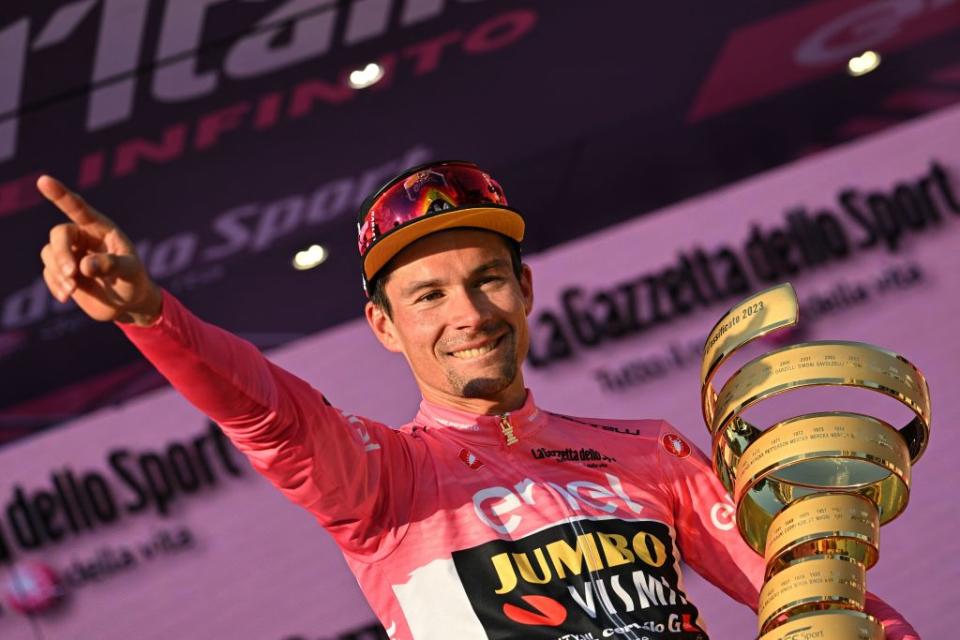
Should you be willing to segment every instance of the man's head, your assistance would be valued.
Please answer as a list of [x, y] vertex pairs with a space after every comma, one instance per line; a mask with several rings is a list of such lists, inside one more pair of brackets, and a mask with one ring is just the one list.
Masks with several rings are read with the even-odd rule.
[[520, 262], [519, 243], [523, 233], [523, 222], [518, 213], [508, 208], [501, 187], [474, 165], [463, 163], [443, 163], [414, 168], [386, 184], [365, 202], [358, 225], [365, 288], [371, 298], [366, 309], [367, 321], [385, 348], [404, 354], [425, 397], [432, 400], [484, 411], [513, 409], [525, 394], [520, 366], [530, 345], [526, 319], [533, 305], [531, 270]]

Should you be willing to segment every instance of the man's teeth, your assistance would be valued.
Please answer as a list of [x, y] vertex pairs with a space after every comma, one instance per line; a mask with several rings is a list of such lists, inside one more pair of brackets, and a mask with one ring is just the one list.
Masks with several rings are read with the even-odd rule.
[[481, 347], [452, 352], [452, 356], [462, 359], [468, 359], [480, 356], [493, 350], [497, 343], [496, 341], [495, 341]]

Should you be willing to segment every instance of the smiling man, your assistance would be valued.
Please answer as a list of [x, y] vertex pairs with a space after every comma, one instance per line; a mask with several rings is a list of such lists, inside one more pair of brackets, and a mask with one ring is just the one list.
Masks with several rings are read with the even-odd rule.
[[[57, 300], [72, 299], [95, 320], [114, 321], [184, 396], [218, 423], [252, 464], [293, 501], [310, 511], [335, 538], [390, 638], [424, 638], [706, 640], [706, 625], [683, 589], [680, 559], [743, 604], [756, 609], [764, 561], [747, 547], [734, 528], [712, 516], [728, 499], [704, 456], [663, 419], [619, 420], [566, 417], [539, 408], [524, 383], [521, 365], [529, 348], [527, 320], [533, 305], [532, 273], [519, 257], [525, 222], [508, 204], [500, 185], [474, 164], [443, 161], [411, 169], [373, 193], [361, 208], [358, 225], [367, 321], [383, 346], [406, 357], [423, 397], [417, 416], [398, 429], [339, 411], [306, 382], [268, 362], [252, 345], [198, 319], [149, 279], [130, 242], [112, 222], [53, 179], [42, 177], [37, 187], [72, 220], [53, 228], [42, 255], [46, 283]], [[888, 640], [918, 639], [909, 624], [880, 600], [869, 595], [866, 610], [882, 623]], [[860, 613], [836, 612], [865, 629], [871, 618]]]
[[426, 400], [483, 414], [508, 411], [521, 405], [526, 395], [519, 367], [529, 344], [526, 317], [532, 306], [532, 287], [529, 267], [520, 263], [508, 240], [486, 231], [470, 229], [437, 232], [416, 242], [392, 259], [390, 271], [376, 286], [382, 289], [383, 302], [366, 305], [367, 318], [376, 335], [387, 349], [404, 354]]

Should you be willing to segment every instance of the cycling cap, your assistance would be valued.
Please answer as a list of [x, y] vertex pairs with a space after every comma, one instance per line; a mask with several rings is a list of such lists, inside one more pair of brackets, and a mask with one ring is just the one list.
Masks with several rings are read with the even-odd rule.
[[405, 247], [421, 237], [441, 230], [465, 227], [495, 231], [519, 243], [523, 238], [525, 224], [520, 214], [507, 206], [507, 201], [501, 186], [475, 164], [461, 161], [440, 161], [414, 167], [389, 181], [365, 200], [358, 215], [358, 246], [361, 257], [364, 291], [370, 296], [369, 283], [383, 266]]

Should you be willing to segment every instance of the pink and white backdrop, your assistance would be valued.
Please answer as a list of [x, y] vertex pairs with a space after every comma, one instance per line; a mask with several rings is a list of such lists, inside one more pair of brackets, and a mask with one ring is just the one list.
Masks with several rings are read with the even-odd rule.
[[[526, 379], [542, 406], [562, 413], [612, 417], [665, 417], [705, 449], [708, 437], [699, 415], [696, 347], [743, 287], [755, 291], [785, 278], [793, 282], [800, 298], [802, 339], [848, 339], [874, 343], [904, 354], [926, 373], [934, 397], [931, 446], [914, 471], [914, 487], [906, 514], [882, 530], [882, 560], [869, 576], [869, 587], [899, 608], [926, 638], [951, 638], [951, 609], [960, 595], [960, 541], [955, 491], [958, 479], [960, 402], [954, 387], [960, 371], [960, 276], [960, 218], [955, 196], [960, 190], [960, 109], [953, 108], [531, 256], [538, 304], [531, 320], [537, 366], [527, 366]], [[0, 637], [5, 639], [332, 638], [366, 628], [375, 621], [333, 543], [311, 517], [289, 504], [233, 452], [219, 450], [205, 419], [171, 390], [162, 390], [11, 445], [0, 451], [0, 552], [8, 560], [0, 569]], [[360, 319], [285, 346], [269, 356], [316, 385], [339, 407], [391, 423], [403, 423], [412, 415], [420, 398], [402, 359], [379, 348]], [[713, 639], [740, 639], [753, 635], [753, 614], [689, 572], [686, 585], [705, 615]], [[60, 606], [27, 617], [9, 601], [14, 565], [39, 582], [51, 571], [65, 584], [66, 596]], [[34, 515], [44, 508], [63, 535], [34, 548], [25, 518], [27, 500]], [[81, 512], [94, 513], [88, 494], [109, 491], [119, 509], [111, 522], [84, 521]], [[789, 215], [801, 208], [831, 236], [798, 234]], [[57, 487], [79, 486], [72, 532]], [[166, 483], [175, 467], [192, 491], [165, 491]], [[650, 292], [660, 295], [664, 319], [651, 325]], [[804, 252], [834, 243], [817, 266], [807, 264]], [[133, 513], [125, 509], [152, 480], [144, 506]], [[701, 300], [692, 294], [688, 278], [697, 278], [705, 294]], [[108, 505], [101, 500], [102, 520], [111, 520]], [[620, 320], [602, 327], [600, 317]]]

